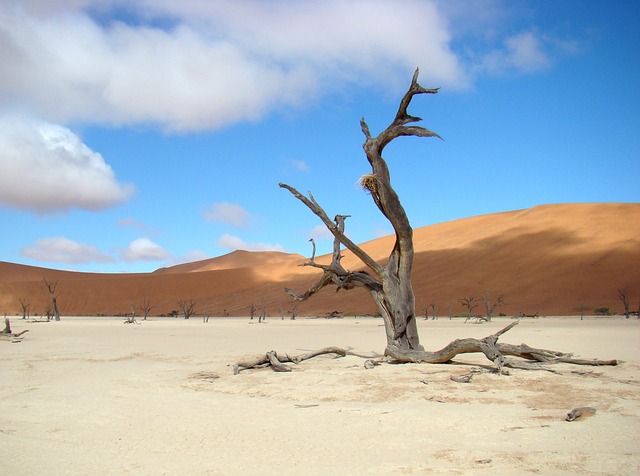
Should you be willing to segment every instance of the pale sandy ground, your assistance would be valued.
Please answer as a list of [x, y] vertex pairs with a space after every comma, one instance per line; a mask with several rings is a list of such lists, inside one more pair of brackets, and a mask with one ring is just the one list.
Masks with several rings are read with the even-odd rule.
[[[572, 352], [583, 357], [616, 358], [626, 361], [617, 367], [581, 367], [562, 364], [554, 367], [558, 373], [516, 370], [509, 376], [480, 373], [468, 384], [454, 383], [449, 376], [466, 372], [471, 365], [383, 365], [366, 371], [363, 357], [373, 357], [385, 347], [381, 320], [348, 318], [337, 320], [269, 320], [267, 324], [249, 324], [248, 320], [155, 319], [138, 325], [124, 325], [120, 319], [64, 319], [58, 323], [33, 323], [12, 319], [14, 331], [30, 328], [22, 343], [0, 342], [0, 475], [85, 475], [128, 474], [179, 475], [302, 474], [306, 475], [445, 474], [569, 474], [640, 475], [640, 320], [549, 318], [523, 320], [501, 340]], [[277, 374], [268, 369], [246, 371], [234, 377], [231, 365], [239, 360], [272, 349], [293, 354], [330, 345], [344, 346], [355, 354], [339, 359], [320, 357], [301, 363], [289, 374]], [[443, 319], [419, 322], [422, 340], [432, 350], [458, 337], [485, 337], [512, 321], [503, 318], [481, 326]], [[571, 408], [588, 405], [598, 409], [596, 416], [570, 423], [562, 419]], [[465, 356], [459, 362], [486, 363], [483, 359]]]

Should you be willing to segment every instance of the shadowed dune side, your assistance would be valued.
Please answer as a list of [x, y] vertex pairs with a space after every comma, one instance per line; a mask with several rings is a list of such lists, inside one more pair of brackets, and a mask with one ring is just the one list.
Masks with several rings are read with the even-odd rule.
[[[413, 279], [418, 314], [433, 301], [440, 316], [464, 312], [457, 299], [468, 296], [479, 297], [489, 292], [492, 300], [503, 293], [505, 304], [495, 310], [507, 314], [576, 315], [581, 304], [588, 315], [597, 307], [608, 307], [615, 312], [623, 311], [616, 290], [624, 287], [630, 292], [632, 309], [637, 311], [640, 288], [640, 204], [566, 204], [539, 206], [524, 210], [479, 216], [420, 228], [414, 231], [415, 255]], [[126, 314], [130, 312], [130, 302], [139, 307], [145, 297], [151, 300], [152, 314], [167, 314], [177, 309], [177, 299], [192, 299], [197, 302], [196, 313], [200, 315], [248, 315], [250, 305], [265, 306], [269, 315], [278, 317], [291, 309], [291, 300], [282, 290], [287, 286], [303, 292], [321, 275], [319, 270], [301, 266], [307, 259], [299, 255], [274, 252], [238, 251], [219, 257], [139, 274], [97, 274], [60, 271], [0, 262], [0, 310], [11, 314], [20, 313], [19, 297], [25, 297], [30, 301], [32, 314], [44, 312], [49, 303], [41, 278], [58, 281], [60, 311], [68, 315]], [[299, 315], [320, 315], [337, 310], [347, 314], [367, 314], [377, 312], [368, 293], [361, 289], [337, 292], [330, 286], [310, 300], [299, 305]], [[388, 236], [360, 245], [376, 260], [384, 262], [393, 244], [393, 236]], [[346, 250], [342, 262], [347, 269], [362, 269], [362, 265]], [[329, 260], [329, 256], [320, 256], [318, 262]], [[482, 303], [474, 312], [484, 313]]]

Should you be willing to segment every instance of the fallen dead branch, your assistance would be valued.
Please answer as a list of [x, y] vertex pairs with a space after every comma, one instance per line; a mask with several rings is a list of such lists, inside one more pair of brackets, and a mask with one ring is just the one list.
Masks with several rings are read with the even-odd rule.
[[241, 362], [235, 364], [233, 369], [234, 375], [242, 371], [255, 368], [270, 367], [277, 372], [288, 372], [292, 371], [292, 367], [284, 363], [292, 363], [296, 364], [320, 355], [329, 354], [335, 354], [341, 357], [346, 356], [346, 350], [336, 347], [327, 347], [322, 349], [291, 357], [287, 354], [279, 354], [273, 350], [266, 353], [266, 354], [249, 361]]
[[0, 334], [0, 339], [4, 340], [8, 340], [12, 342], [20, 342], [22, 339], [22, 335], [30, 331], [27, 329], [22, 331], [18, 333], [12, 333], [11, 327], [9, 319], [5, 317], [5, 326], [3, 330]]

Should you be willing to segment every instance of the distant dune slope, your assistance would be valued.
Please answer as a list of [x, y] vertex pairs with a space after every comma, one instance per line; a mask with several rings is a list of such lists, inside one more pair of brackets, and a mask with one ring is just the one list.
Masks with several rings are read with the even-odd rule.
[[[627, 288], [632, 298], [631, 308], [638, 310], [640, 295], [640, 204], [563, 204], [539, 206], [524, 210], [484, 215], [425, 227], [414, 230], [415, 252], [413, 282], [418, 313], [422, 314], [425, 306], [434, 303], [439, 316], [464, 312], [458, 301], [462, 297], [490, 295], [490, 301], [504, 294], [504, 304], [495, 311], [507, 314], [576, 315], [581, 305], [589, 314], [597, 307], [608, 307], [615, 312], [622, 312], [622, 305], [617, 296], [617, 288]], [[67, 272], [0, 262], [0, 310], [12, 315], [20, 312], [19, 297], [26, 297], [34, 314], [44, 313], [49, 303], [41, 278], [58, 281], [60, 311], [68, 315], [124, 314], [147, 297], [153, 307], [152, 314], [167, 314], [176, 309], [178, 299], [194, 299], [199, 315], [248, 315], [250, 305], [264, 306], [271, 317], [288, 316], [292, 301], [283, 293], [284, 286], [304, 291], [319, 275], [318, 270], [300, 266], [307, 258], [287, 253], [237, 251], [227, 255], [141, 274], [95, 274]], [[367, 292], [359, 289], [346, 292], [328, 288], [307, 302], [299, 304], [298, 313], [305, 315], [320, 315], [336, 310], [348, 314], [376, 312]], [[387, 236], [361, 245], [376, 260], [385, 261], [394, 238]], [[344, 252], [343, 264], [351, 270], [362, 267], [350, 252]], [[475, 314], [485, 312], [480, 299]]]

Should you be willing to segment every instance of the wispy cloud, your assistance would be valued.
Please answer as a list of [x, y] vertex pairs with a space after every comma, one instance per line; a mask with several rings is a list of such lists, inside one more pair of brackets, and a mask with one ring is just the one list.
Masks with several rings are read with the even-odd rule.
[[380, 228], [377, 228], [372, 231], [373, 238], [380, 238], [393, 234], [392, 230]]
[[312, 238], [317, 240], [320, 239], [332, 239], [334, 238], [332, 234], [325, 225], [317, 225], [308, 232], [308, 238]]
[[205, 260], [211, 257], [201, 250], [192, 250], [181, 256], [176, 256], [168, 260], [165, 266], [170, 266], [198, 261]]
[[284, 248], [279, 244], [272, 244], [257, 242], [247, 242], [236, 236], [228, 234], [223, 234], [216, 244], [221, 247], [232, 250], [262, 251], [284, 251]]
[[147, 238], [140, 238], [131, 242], [127, 248], [121, 252], [120, 256], [125, 262], [146, 261], [158, 261], [167, 259], [171, 257], [169, 252], [159, 245]]
[[118, 182], [113, 171], [100, 154], [93, 151], [83, 143], [81, 139], [67, 128], [49, 123], [31, 120], [21, 116], [5, 116], [0, 117], [0, 203], [14, 208], [45, 212], [75, 208], [98, 210], [126, 201], [133, 192], [133, 187]]
[[130, 228], [139, 231], [145, 232], [145, 233], [149, 232], [149, 229], [145, 223], [134, 218], [130, 217], [123, 217], [117, 221], [117, 226], [124, 228]]
[[212, 205], [203, 212], [203, 217], [207, 220], [219, 223], [231, 225], [238, 228], [244, 228], [249, 226], [250, 215], [241, 205], [227, 202], [220, 202]]
[[550, 65], [550, 60], [545, 52], [543, 51], [541, 41], [538, 36], [531, 32], [526, 32], [507, 38], [505, 41], [508, 53], [507, 59], [518, 69], [525, 72], [530, 72], [545, 69]]
[[309, 171], [309, 165], [305, 162], [301, 160], [292, 160], [291, 162], [294, 167], [295, 168], [299, 171], [305, 172]]
[[549, 55], [544, 49], [545, 40], [535, 33], [530, 31], [511, 36], [505, 39], [502, 48], [493, 50], [482, 58], [479, 71], [493, 75], [506, 73], [514, 71], [521, 73], [531, 73], [549, 68], [552, 62]]
[[21, 251], [21, 255], [41, 262], [73, 264], [82, 264], [100, 262], [104, 263], [115, 262], [114, 258], [102, 252], [95, 246], [74, 241], [64, 237], [50, 237], [37, 240], [33, 246], [24, 247]]

